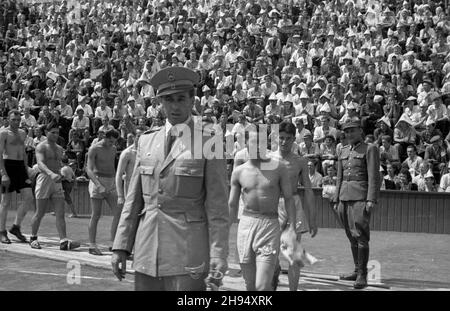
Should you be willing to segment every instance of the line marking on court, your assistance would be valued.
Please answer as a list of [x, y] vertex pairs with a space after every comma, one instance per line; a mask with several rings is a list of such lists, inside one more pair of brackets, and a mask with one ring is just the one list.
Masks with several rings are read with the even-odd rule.
[[[67, 274], [54, 273], [48, 272], [31, 271], [12, 269], [0, 268], [0, 270], [6, 271], [10, 271], [19, 273], [30, 274], [41, 275], [54, 276], [58, 276], [66, 278]], [[106, 278], [87, 276], [80, 276], [81, 279], [100, 280], [116, 281], [116, 279], [112, 278]], [[123, 281], [130, 283], [134, 283], [134, 282], [129, 280], [123, 279]]]

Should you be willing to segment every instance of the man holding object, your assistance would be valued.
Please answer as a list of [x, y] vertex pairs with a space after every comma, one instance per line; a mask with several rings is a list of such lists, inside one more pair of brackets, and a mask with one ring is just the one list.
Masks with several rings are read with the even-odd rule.
[[156, 291], [163, 290], [189, 291], [206, 289], [205, 279], [208, 274], [224, 274], [227, 268], [229, 221], [227, 205], [228, 189], [226, 182], [226, 161], [224, 157], [207, 158], [202, 147], [212, 135], [203, 135], [201, 126], [195, 125], [191, 113], [194, 102], [195, 88], [199, 81], [198, 73], [183, 67], [170, 67], [159, 71], [150, 81], [163, 105], [167, 118], [165, 126], [144, 133], [139, 140], [135, 166], [113, 245], [112, 270], [119, 280], [125, 277], [127, 256], [134, 249], [135, 289]]

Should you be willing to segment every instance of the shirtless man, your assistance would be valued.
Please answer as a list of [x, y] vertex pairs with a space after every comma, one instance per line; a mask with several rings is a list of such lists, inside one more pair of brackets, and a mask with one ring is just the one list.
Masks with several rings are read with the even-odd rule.
[[[285, 165], [260, 153], [258, 146], [258, 134], [254, 131], [245, 133], [248, 135], [249, 160], [235, 169], [232, 174], [231, 181], [231, 188], [229, 201], [230, 217], [231, 224], [235, 221], [238, 208], [241, 189], [244, 203], [244, 209], [238, 227], [238, 238], [237, 245], [241, 267], [247, 290], [252, 291], [256, 290], [263, 291], [273, 290], [272, 282], [280, 247], [280, 227], [278, 219], [278, 203], [281, 193], [285, 199], [289, 221], [287, 240], [293, 245], [296, 238], [295, 231], [295, 211], [291, 186]], [[253, 157], [251, 150], [258, 150]]]
[[8, 208], [11, 204], [11, 193], [14, 191], [22, 193], [23, 200], [18, 207], [16, 217], [12, 227], [10, 228], [9, 232], [14, 235], [22, 242], [28, 242], [20, 230], [20, 226], [27, 212], [27, 208], [33, 205], [33, 197], [31, 189], [31, 182], [27, 173], [26, 164], [27, 159], [24, 144], [26, 136], [25, 131], [19, 129], [21, 117], [19, 110], [12, 110], [8, 112], [9, 126], [0, 132], [0, 168], [2, 191], [3, 193], [0, 206], [0, 239], [1, 243], [7, 244], [11, 243], [6, 231], [6, 224]]
[[[279, 149], [270, 155], [275, 159], [283, 163], [287, 168], [289, 175], [290, 182], [293, 193], [294, 203], [296, 210], [296, 231], [297, 243], [300, 243], [302, 233], [310, 232], [313, 238], [317, 233], [316, 210], [314, 207], [314, 195], [312, 191], [308, 172], [307, 159], [292, 152], [292, 146], [295, 140], [296, 128], [292, 123], [284, 121], [279, 126]], [[304, 266], [303, 262], [297, 260], [291, 265], [289, 265], [288, 272], [289, 287], [291, 291], [297, 291], [299, 280], [301, 267]], [[288, 221], [283, 198], [279, 205], [279, 219], [282, 230], [286, 225]], [[303, 210], [301, 198], [297, 192], [297, 186], [300, 182], [303, 187], [305, 187], [306, 206]], [[276, 287], [278, 275], [276, 273], [274, 277], [274, 287]], [[281, 268], [276, 271], [279, 272]]]
[[118, 201], [117, 203], [119, 207], [123, 206], [127, 193], [129, 183], [135, 166], [136, 154], [139, 138], [142, 133], [140, 129], [136, 130], [136, 135], [134, 139], [134, 143], [123, 151], [120, 156], [117, 169], [115, 180], [117, 188], [118, 196]]
[[92, 213], [89, 225], [89, 237], [90, 243], [89, 252], [90, 254], [99, 256], [103, 255], [96, 245], [96, 238], [98, 222], [101, 216], [102, 202], [105, 200], [113, 212], [114, 216], [111, 227], [111, 241], [114, 241], [114, 239], [120, 217], [121, 211], [117, 206], [117, 195], [115, 179], [115, 159], [117, 151], [115, 145], [120, 133], [113, 129], [105, 132], [105, 138], [98, 143], [91, 146], [88, 152], [88, 157], [86, 170], [87, 174], [90, 179], [89, 186], [89, 192], [91, 200]]
[[67, 239], [66, 230], [64, 200], [64, 192], [62, 186], [61, 168], [62, 164], [63, 148], [57, 144], [59, 133], [59, 126], [52, 121], [45, 128], [46, 135], [47, 139], [36, 146], [36, 158], [38, 167], [40, 172], [37, 176], [35, 193], [36, 199], [36, 211], [31, 220], [31, 224], [32, 234], [30, 238], [30, 244], [33, 249], [41, 249], [37, 235], [41, 221], [45, 214], [47, 207], [50, 203], [54, 206], [56, 218], [56, 225], [60, 240], [60, 250], [72, 250], [79, 247], [81, 243]]

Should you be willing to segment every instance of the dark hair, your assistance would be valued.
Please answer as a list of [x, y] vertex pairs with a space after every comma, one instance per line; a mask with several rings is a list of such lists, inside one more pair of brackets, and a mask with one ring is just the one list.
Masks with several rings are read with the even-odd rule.
[[57, 123], [53, 121], [49, 123], [44, 127], [45, 131], [49, 132], [50, 131], [54, 129], [58, 129], [59, 131], [59, 127]]
[[383, 139], [390, 143], [392, 143], [392, 139], [391, 136], [387, 135], [382, 135], [381, 139], [383, 140]]
[[334, 136], [333, 135], [329, 135], [329, 134], [325, 136], [324, 140], [328, 139], [327, 138], [332, 140], [333, 143], [336, 141]]
[[114, 129], [110, 129], [112, 130], [108, 130], [105, 134], [105, 138], [113, 138], [118, 139], [119, 137], [119, 132]]
[[399, 174], [404, 174], [406, 176], [408, 183], [412, 181], [411, 175], [408, 169], [404, 168], [401, 169]]
[[406, 149], [411, 148], [416, 152], [417, 152], [417, 148], [414, 144], [410, 144], [406, 147], [408, 148]]
[[18, 111], [20, 110], [14, 109], [12, 111], [11, 109], [8, 113], [8, 117], [12, 114], [16, 116], [21, 116], [20, 112]]
[[294, 136], [296, 135], [296, 131], [297, 129], [295, 125], [289, 121], [282, 121], [279, 125], [279, 133], [284, 132], [288, 134], [292, 134]]

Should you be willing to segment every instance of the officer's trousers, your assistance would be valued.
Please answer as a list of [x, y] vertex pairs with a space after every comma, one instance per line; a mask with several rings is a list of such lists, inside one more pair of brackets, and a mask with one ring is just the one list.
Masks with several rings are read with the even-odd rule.
[[370, 232], [370, 213], [367, 212], [365, 208], [366, 206], [366, 201], [340, 201], [338, 208], [338, 214], [347, 236], [352, 246], [352, 247], [363, 248], [369, 248]]
[[165, 277], [153, 277], [139, 272], [135, 272], [135, 291], [206, 291], [206, 285], [204, 279], [207, 277], [207, 273], [204, 273], [195, 278], [190, 275], [167, 276]]

